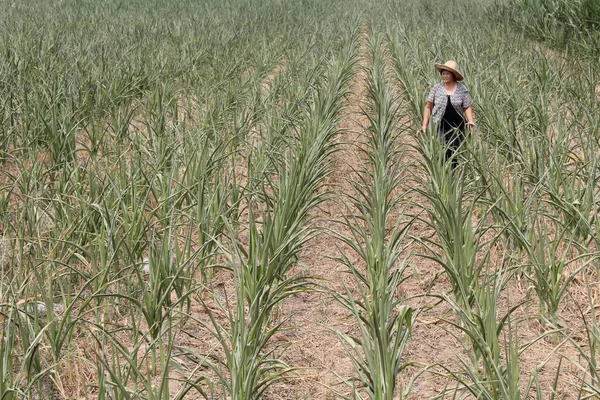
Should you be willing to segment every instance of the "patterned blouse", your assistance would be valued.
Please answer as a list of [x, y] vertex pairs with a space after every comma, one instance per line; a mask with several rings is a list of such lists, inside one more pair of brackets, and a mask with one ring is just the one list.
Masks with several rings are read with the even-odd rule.
[[[427, 100], [433, 104], [432, 118], [434, 123], [439, 123], [443, 116], [446, 108], [448, 95], [444, 88], [444, 83], [440, 82], [433, 87], [428, 95]], [[461, 116], [465, 118], [464, 110], [467, 108], [472, 106], [471, 98], [467, 88], [463, 83], [458, 82], [454, 94], [450, 95], [452, 105]]]

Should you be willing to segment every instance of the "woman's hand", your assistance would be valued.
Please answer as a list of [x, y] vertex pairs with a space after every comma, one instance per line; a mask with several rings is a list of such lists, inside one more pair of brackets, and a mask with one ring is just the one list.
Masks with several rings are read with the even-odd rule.
[[472, 132], [475, 128], [475, 126], [473, 112], [472, 107], [469, 107], [464, 110], [467, 122], [466, 124], [470, 129]]
[[470, 132], [474, 132], [475, 130], [476, 125], [475, 124], [473, 121], [470, 121], [466, 123], [467, 127], [468, 127]]

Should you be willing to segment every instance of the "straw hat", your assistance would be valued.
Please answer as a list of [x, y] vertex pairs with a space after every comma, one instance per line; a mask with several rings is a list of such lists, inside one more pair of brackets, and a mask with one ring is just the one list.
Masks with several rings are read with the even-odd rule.
[[461, 81], [459, 80], [463, 80], [463, 76], [457, 70], [457, 64], [454, 60], [450, 60], [448, 61], [447, 61], [443, 64], [436, 64], [434, 65], [437, 70], [441, 72], [441, 71], [445, 70], [450, 72], [454, 74], [456, 80]]

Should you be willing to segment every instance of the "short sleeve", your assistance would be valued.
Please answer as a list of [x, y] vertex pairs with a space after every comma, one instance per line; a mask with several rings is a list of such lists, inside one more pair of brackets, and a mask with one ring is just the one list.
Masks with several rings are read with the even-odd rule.
[[437, 85], [431, 89], [427, 98], [427, 101], [432, 103], [433, 105], [435, 97], [435, 93], [437, 86]]
[[466, 109], [472, 106], [472, 102], [470, 94], [466, 86], [463, 86], [464, 92], [463, 90], [463, 95], [462, 104], [464, 109]]

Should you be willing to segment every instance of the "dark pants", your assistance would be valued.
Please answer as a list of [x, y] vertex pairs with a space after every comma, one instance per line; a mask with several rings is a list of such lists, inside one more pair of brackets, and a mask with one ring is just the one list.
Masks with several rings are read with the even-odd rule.
[[450, 160], [453, 172], [457, 168], [458, 164], [456, 153], [461, 144], [463, 140], [464, 134], [464, 123], [462, 123], [457, 126], [451, 126], [443, 121], [440, 125], [439, 134], [442, 140], [445, 147], [445, 159], [447, 163]]

